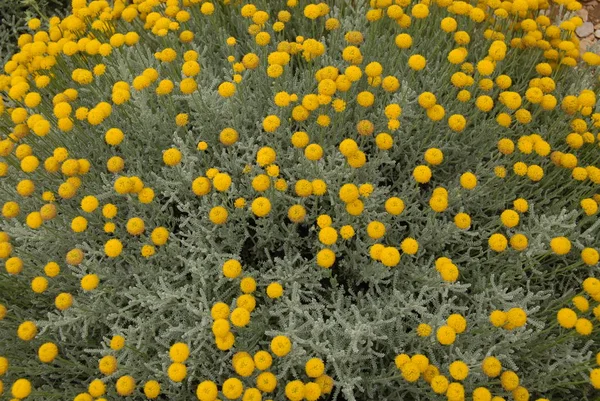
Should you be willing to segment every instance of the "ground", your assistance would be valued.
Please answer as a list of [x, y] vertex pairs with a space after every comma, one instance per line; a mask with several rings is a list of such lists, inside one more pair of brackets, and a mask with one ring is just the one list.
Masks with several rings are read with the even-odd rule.
[[576, 32], [581, 41], [580, 46], [581, 51], [593, 51], [597, 53], [600, 52], [600, 47], [597, 43], [600, 38], [600, 5], [598, 0], [582, 1], [583, 8], [576, 13], [583, 19], [584, 24], [578, 28]]

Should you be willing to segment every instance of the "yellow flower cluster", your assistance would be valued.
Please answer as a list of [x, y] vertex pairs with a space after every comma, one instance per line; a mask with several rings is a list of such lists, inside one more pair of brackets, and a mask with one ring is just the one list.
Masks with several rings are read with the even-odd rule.
[[[200, 401], [280, 399], [315, 401], [332, 393], [356, 399], [401, 393], [429, 397], [445, 396], [448, 401], [532, 400], [539, 395], [584, 397], [576, 378], [584, 369], [593, 388], [600, 389], [600, 360], [589, 362], [588, 348], [599, 346], [594, 333], [600, 320], [600, 281], [595, 277], [600, 257], [598, 250], [600, 110], [597, 105], [599, 54], [581, 52], [575, 29], [584, 22], [574, 13], [582, 7], [576, 0], [438, 1], [371, 0], [359, 6], [349, 0], [336, 3], [287, 1], [250, 3], [234, 0], [73, 0], [68, 16], [31, 20], [0, 75], [0, 174], [1, 184], [0, 259], [4, 263], [0, 337], [8, 355], [0, 357], [0, 377], [8, 372], [13, 399], [58, 398], [45, 384], [50, 380], [73, 401], [106, 400], [105, 396], [189, 398], [192, 390]], [[94, 346], [102, 379], [92, 378], [81, 393], [82, 374], [95, 371], [83, 358]], [[565, 381], [543, 370], [554, 364], [553, 350], [572, 357], [558, 363]], [[400, 375], [389, 379], [383, 374], [399, 351], [394, 361]], [[574, 334], [591, 339], [585, 347]]]

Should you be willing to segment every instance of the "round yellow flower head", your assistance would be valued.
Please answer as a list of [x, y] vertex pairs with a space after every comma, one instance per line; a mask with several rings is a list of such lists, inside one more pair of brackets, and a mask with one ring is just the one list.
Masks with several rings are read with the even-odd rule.
[[131, 376], [122, 376], [117, 380], [116, 385], [116, 390], [118, 394], [122, 396], [126, 396], [130, 395], [134, 392], [136, 383], [135, 384], [135, 379]]
[[318, 358], [311, 358], [306, 362], [305, 366], [305, 370], [307, 375], [312, 378], [316, 378], [319, 377], [324, 374], [325, 368], [325, 366], [322, 360]]
[[484, 359], [482, 363], [482, 369], [485, 375], [492, 378], [500, 375], [501, 370], [502, 366], [499, 360], [493, 356], [489, 356]]
[[269, 298], [275, 299], [281, 297], [283, 294], [283, 287], [278, 283], [274, 282], [274, 283], [269, 284], [266, 291]]
[[432, 174], [432, 173], [429, 167], [424, 165], [421, 165], [414, 168], [413, 173], [413, 177], [418, 183], [423, 184], [428, 183], [431, 178]]
[[19, 400], [27, 397], [31, 394], [32, 390], [32, 386], [30, 381], [23, 378], [21, 378], [16, 380], [13, 384], [11, 388], [11, 392], [12, 396]]
[[286, 355], [290, 352], [292, 348], [292, 344], [289, 338], [283, 335], [280, 335], [273, 338], [271, 342], [270, 347], [271, 351], [278, 357], [282, 357]]
[[25, 321], [18, 326], [17, 334], [20, 339], [24, 341], [29, 341], [33, 339], [37, 334], [37, 327], [34, 322], [29, 321]]
[[469, 367], [462, 361], [455, 361], [450, 364], [449, 369], [450, 375], [456, 380], [463, 380], [468, 376], [469, 372]]
[[571, 242], [565, 237], [554, 237], [550, 242], [550, 246], [553, 252], [557, 254], [558, 255], [564, 255], [570, 252], [571, 248]]
[[442, 326], [437, 330], [436, 335], [436, 337], [439, 343], [443, 345], [448, 345], [453, 344], [456, 338], [456, 333], [454, 329], [452, 327], [445, 325], [446, 326]]
[[429, 324], [423, 323], [422, 323], [418, 325], [417, 330], [417, 334], [421, 337], [428, 337], [432, 332], [432, 328]]
[[174, 148], [170, 148], [163, 153], [163, 162], [168, 166], [174, 166], [180, 163], [181, 159], [181, 153], [178, 149]]
[[55, 359], [58, 354], [58, 347], [53, 343], [49, 342], [41, 345], [38, 350], [38, 356], [41, 362], [46, 363], [51, 363]]
[[415, 54], [417, 55], [412, 55], [408, 60], [408, 64], [410, 68], [416, 71], [419, 71], [424, 69], [426, 65], [426, 58], [419, 54]]

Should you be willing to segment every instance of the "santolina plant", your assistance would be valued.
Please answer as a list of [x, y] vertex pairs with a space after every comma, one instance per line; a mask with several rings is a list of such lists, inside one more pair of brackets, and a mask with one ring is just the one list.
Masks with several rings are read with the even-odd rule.
[[600, 55], [580, 52], [574, 29], [583, 22], [574, 13], [582, 4], [568, 0], [459, 1], [349, 0], [315, 4], [303, 0], [237, 1], [165, 0], [73, 1], [71, 15], [32, 20], [0, 77], [1, 232], [0, 329], [0, 392], [5, 400], [308, 400], [400, 400], [497, 401], [598, 400], [600, 396], [600, 303], [599, 256], [600, 112], [596, 112]]

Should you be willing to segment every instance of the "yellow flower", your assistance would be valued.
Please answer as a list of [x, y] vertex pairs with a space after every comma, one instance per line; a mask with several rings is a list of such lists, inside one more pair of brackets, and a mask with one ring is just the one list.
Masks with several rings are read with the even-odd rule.
[[190, 94], [196, 91], [197, 89], [197, 85], [196, 81], [192, 78], [184, 78], [180, 83], [180, 91], [184, 94]]
[[58, 347], [54, 343], [48, 342], [41, 345], [38, 350], [38, 356], [41, 362], [46, 363], [51, 363], [55, 359], [58, 354]]
[[464, 129], [466, 125], [466, 121], [465, 117], [459, 114], [455, 114], [451, 116], [450, 116], [448, 120], [449, 127], [454, 131], [457, 132], [462, 132]]
[[452, 327], [444, 325], [439, 328], [436, 333], [436, 337], [439, 343], [443, 345], [448, 345], [453, 344], [456, 338], [456, 333], [455, 331]]
[[229, 82], [225, 82], [220, 84], [218, 88], [218, 92], [221, 96], [226, 98], [230, 97], [234, 95], [236, 91], [236, 89], [235, 85]]
[[122, 396], [126, 396], [130, 395], [134, 392], [136, 383], [132, 376], [126, 375], [127, 376], [122, 376], [117, 380], [116, 385], [116, 390], [118, 394]]
[[406, 49], [411, 47], [412, 45], [412, 38], [409, 34], [403, 33], [396, 36], [395, 41], [396, 46], [397, 46], [402, 49]]
[[491, 393], [487, 388], [483, 387], [479, 387], [474, 390], [473, 391], [473, 400], [476, 401], [491, 401], [492, 397]]
[[73, 298], [71, 294], [62, 292], [64, 293], [62, 293], [58, 294], [55, 299], [55, 304], [56, 308], [62, 311], [63, 311], [71, 307], [73, 302]]
[[351, 238], [355, 235], [355, 231], [353, 227], [350, 225], [345, 225], [340, 228], [340, 234], [342, 238], [346, 240]]
[[184, 364], [175, 362], [170, 365], [167, 371], [169, 377], [172, 381], [177, 382], [181, 382], [187, 375], [187, 369], [185, 365]]
[[[197, 398], [201, 401], [213, 401], [217, 399], [218, 389], [215, 383], [207, 380], [202, 382], [197, 386], [196, 393]], [[231, 383], [230, 381], [228, 388], [230, 391]]]
[[386, 231], [385, 225], [382, 223], [378, 221], [371, 221], [367, 226], [367, 233], [371, 239], [378, 239], [384, 236]]
[[222, 144], [226, 146], [230, 146], [237, 142], [239, 135], [237, 131], [235, 129], [228, 127], [229, 128], [225, 128], [220, 132], [219, 139]]
[[157, 227], [152, 231], [151, 235], [151, 239], [155, 246], [156, 245], [163, 245], [167, 242], [169, 234], [168, 230], [166, 228], [162, 227]]
[[432, 379], [431, 383], [430, 383], [433, 391], [438, 394], [444, 394], [447, 390], [449, 386], [449, 383], [447, 378], [441, 375], [437, 375]]
[[263, 166], [265, 166], [274, 162], [276, 158], [276, 154], [275, 150], [270, 147], [262, 147], [257, 153], [256, 159], [258, 164], [262, 167]]
[[339, 146], [340, 151], [344, 156], [348, 157], [357, 151], [358, 151], [358, 145], [354, 140], [347, 138], [343, 140], [342, 140]]
[[292, 348], [292, 344], [289, 338], [283, 335], [280, 335], [273, 338], [270, 344], [270, 348], [273, 353], [278, 357], [282, 357], [286, 355], [290, 352]]
[[519, 223], [520, 217], [519, 219], [519, 214], [513, 210], [508, 209], [508, 210], [503, 211], [500, 217], [502, 223], [505, 227], [512, 228], [518, 225]]
[[270, 283], [267, 287], [266, 291], [269, 298], [275, 299], [281, 297], [283, 293], [283, 288], [280, 283], [273, 282], [275, 283]]
[[404, 203], [400, 198], [396, 197], [391, 197], [386, 200], [385, 204], [385, 208], [388, 213], [394, 215], [398, 215], [402, 213], [405, 207]]
[[400, 368], [402, 376], [406, 381], [411, 382], [416, 382], [419, 378], [421, 373], [419, 367], [414, 363], [412, 362], [408, 362], [403, 364], [401, 368]]
[[593, 329], [593, 325], [591, 321], [587, 319], [583, 318], [579, 318], [576, 322], [575, 327], [577, 333], [581, 335], [586, 336], [590, 335]]
[[239, 276], [241, 274], [242, 268], [241, 264], [237, 260], [231, 259], [224, 263], [222, 268], [224, 276], [230, 278], [235, 278]]
[[319, 6], [316, 4], [308, 4], [304, 9], [304, 15], [305, 17], [313, 20], [317, 18], [321, 15]]
[[453, 314], [448, 317], [447, 322], [448, 326], [449, 326], [454, 329], [454, 331], [458, 334], [462, 333], [466, 330], [467, 324], [466, 319], [462, 316], [459, 314]]
[[228, 190], [231, 184], [231, 178], [228, 174], [224, 173], [218, 173], [214, 176], [213, 181], [213, 185], [218, 191], [223, 192]]
[[18, 379], [12, 384], [11, 391], [12, 396], [19, 400], [28, 397], [32, 391], [32, 387], [30, 381], [23, 378]]
[[482, 60], [477, 63], [477, 69], [480, 74], [484, 76], [488, 76], [492, 74], [495, 68], [494, 63], [488, 60]]
[[188, 122], [189, 118], [188, 114], [184, 113], [180, 113], [176, 115], [175, 119], [176, 125], [181, 127], [186, 125]]
[[271, 210], [271, 203], [268, 198], [264, 197], [259, 197], [255, 199], [254, 199], [251, 206], [252, 211], [256, 216], [260, 217], [264, 217], [268, 215]]
[[511, 308], [506, 314], [507, 322], [504, 326], [505, 329], [511, 330], [515, 328], [521, 327], [525, 324], [527, 320], [527, 316], [525, 312], [520, 308]]
[[417, 253], [419, 246], [418, 242], [413, 238], [408, 238], [404, 239], [401, 243], [401, 248], [404, 253], [407, 254], [413, 255]]
[[392, 247], [384, 247], [381, 251], [380, 258], [381, 262], [388, 267], [393, 267], [397, 265], [400, 261], [400, 253], [396, 248]]
[[41, 293], [45, 292], [48, 286], [48, 280], [43, 277], [37, 277], [32, 280], [31, 285], [32, 290], [36, 293]]
[[427, 6], [427, 5], [421, 3], [413, 6], [411, 10], [411, 15], [418, 19], [422, 19], [427, 17], [429, 14], [429, 10]]
[[213, 4], [209, 2], [206, 2], [201, 5], [200, 10], [203, 15], [212, 15], [215, 9], [214, 5]]
[[20, 339], [24, 341], [29, 341], [33, 339], [37, 334], [37, 326], [31, 321], [25, 321], [19, 325], [17, 330], [17, 334]]
[[382, 150], [388, 150], [392, 148], [393, 144], [393, 139], [391, 135], [387, 133], [380, 133], [376, 136], [375, 140], [377, 147]]
[[369, 107], [373, 105], [375, 98], [373, 94], [367, 91], [362, 91], [364, 92], [360, 92], [357, 96], [357, 102], [360, 106], [365, 107]]
[[116, 336], [113, 336], [110, 342], [110, 348], [114, 350], [119, 350], [123, 348], [125, 344], [125, 339], [124, 337], [119, 335], [114, 335]]
[[106, 388], [105, 384], [99, 379], [94, 379], [88, 386], [88, 393], [93, 397], [100, 397], [105, 394]]
[[155, 399], [156, 398], [160, 395], [160, 391], [161, 389], [160, 385], [157, 381], [153, 380], [150, 380], [145, 383], [143, 388], [144, 394], [147, 398], [151, 399]]
[[321, 229], [318, 236], [321, 243], [325, 245], [330, 245], [334, 244], [337, 240], [338, 235], [337, 231], [333, 228], [328, 226]]
[[[250, 277], [246, 277], [242, 279], [240, 283], [240, 287], [241, 291], [245, 294], [249, 294], [255, 291], [256, 289], [256, 282], [254, 278]], [[239, 298], [238, 301], [239, 303]]]
[[502, 387], [507, 391], [512, 391], [516, 389], [519, 385], [519, 378], [515, 372], [511, 371], [506, 371], [501, 374], [500, 378]]
[[466, 189], [471, 190], [475, 188], [477, 184], [477, 179], [475, 175], [472, 173], [469, 172], [462, 174], [460, 178], [460, 183], [462, 187]]
[[324, 374], [325, 370], [325, 366], [322, 360], [318, 358], [311, 358], [306, 362], [305, 367], [305, 371], [307, 375], [308, 376], [312, 378], [316, 378]]
[[201, 196], [205, 195], [209, 193], [211, 188], [211, 184], [210, 180], [206, 177], [197, 177], [192, 183], [192, 190], [197, 196]]
[[410, 68], [416, 71], [419, 71], [425, 68], [426, 64], [426, 59], [422, 55], [416, 54], [409, 57], [408, 64]]
[[111, 258], [114, 258], [120, 255], [122, 251], [123, 247], [123, 246], [120, 240], [116, 239], [109, 239], [105, 244], [104, 250], [106, 255]]
[[169, 356], [172, 362], [176, 362], [183, 363], [188, 357], [190, 352], [188, 346], [183, 343], [179, 342], [174, 344], [170, 347]]
[[335, 258], [335, 253], [331, 250], [327, 248], [321, 250], [317, 253], [316, 260], [318, 265], [324, 268], [330, 268], [335, 262], [336, 256]]
[[416, 181], [421, 184], [424, 184], [429, 182], [431, 178], [432, 174], [430, 169], [429, 167], [424, 165], [421, 165], [414, 168], [413, 172], [413, 176]]
[[99, 283], [99, 277], [95, 274], [88, 274], [82, 278], [80, 283], [83, 290], [88, 291], [90, 291], [96, 289]]
[[558, 255], [565, 255], [569, 253], [571, 249], [571, 243], [568, 238], [564, 237], [554, 237], [550, 242], [550, 246], [553, 252], [557, 254]]
[[449, 367], [449, 372], [452, 377], [456, 380], [463, 380], [468, 376], [469, 372], [469, 367], [462, 361], [458, 360], [451, 363]]
[[180, 163], [181, 159], [181, 153], [178, 149], [174, 148], [170, 148], [163, 153], [163, 162], [168, 166], [174, 166]]
[[429, 325], [425, 323], [420, 323], [422, 324], [419, 324], [416, 331], [417, 331], [418, 336], [423, 337], [427, 337], [431, 334], [432, 330], [432, 327]]
[[67, 253], [66, 258], [67, 263], [74, 266], [78, 265], [82, 262], [84, 255], [82, 250], [77, 248], [71, 250]]
[[287, 383], [285, 389], [285, 394], [287, 398], [291, 401], [299, 401], [304, 399], [305, 393], [305, 384], [299, 380], [295, 380]]
[[133, 217], [127, 221], [126, 228], [128, 233], [135, 236], [139, 235], [143, 233], [145, 229], [145, 224], [144, 222], [141, 218], [137, 217]]
[[[27, 23], [28, 27], [32, 30], [36, 30], [40, 27], [41, 23], [40, 19], [36, 18], [31, 18]], [[23, 397], [18, 397], [21, 398], [25, 398]]]
[[562, 308], [557, 314], [557, 319], [559, 323], [562, 327], [569, 328], [573, 328], [575, 325], [577, 321], [577, 317], [576, 313], [572, 310], [568, 308]]
[[418, 97], [418, 101], [419, 105], [425, 109], [429, 109], [435, 105], [436, 103], [436, 98], [434, 94], [430, 92], [422, 92]]
[[444, 157], [443, 153], [440, 149], [436, 148], [428, 148], [424, 154], [424, 158], [427, 163], [434, 165], [440, 165], [443, 161]]
[[458, 213], [454, 218], [455, 225], [460, 229], [467, 229], [470, 227], [471, 223], [471, 218], [468, 214], [464, 213]]
[[584, 248], [581, 253], [581, 257], [583, 262], [587, 265], [589, 266], [593, 266], [597, 264], [600, 259], [600, 254], [596, 249], [587, 247], [589, 248]]
[[311, 144], [307, 146], [306, 147], [304, 151], [305, 156], [308, 160], [315, 161], [319, 160], [322, 158], [323, 154], [323, 150], [321, 146], [317, 144]]
[[589, 375], [592, 386], [596, 389], [600, 389], [600, 368], [596, 368], [591, 370]]

